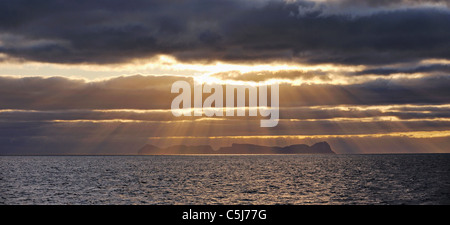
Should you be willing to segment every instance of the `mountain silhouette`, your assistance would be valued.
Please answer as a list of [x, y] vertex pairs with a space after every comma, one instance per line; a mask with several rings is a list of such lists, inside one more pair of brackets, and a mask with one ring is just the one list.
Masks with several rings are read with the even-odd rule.
[[138, 154], [143, 155], [165, 155], [188, 154], [335, 154], [332, 150], [330, 146], [327, 142], [320, 142], [310, 146], [303, 144], [291, 145], [286, 147], [270, 146], [263, 146], [251, 144], [233, 144], [229, 147], [222, 147], [215, 151], [211, 146], [207, 145], [190, 146], [184, 145], [176, 145], [165, 148], [160, 148], [156, 146], [148, 144], [139, 149]]

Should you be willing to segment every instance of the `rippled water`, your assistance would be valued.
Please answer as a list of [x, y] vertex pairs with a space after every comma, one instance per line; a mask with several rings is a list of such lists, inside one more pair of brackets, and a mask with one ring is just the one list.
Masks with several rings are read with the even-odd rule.
[[450, 204], [450, 154], [425, 154], [423, 155], [295, 155], [173, 156], [0, 156], [0, 204], [7, 204]]

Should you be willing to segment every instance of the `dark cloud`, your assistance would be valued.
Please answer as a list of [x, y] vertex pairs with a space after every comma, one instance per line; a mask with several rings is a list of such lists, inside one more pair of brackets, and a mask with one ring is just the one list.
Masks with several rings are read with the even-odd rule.
[[415, 79], [379, 79], [358, 84], [344, 85], [331, 85], [327, 84], [305, 85], [296, 86], [284, 85], [280, 86], [280, 106], [287, 106], [330, 105], [350, 104], [365, 105], [407, 104], [441, 104], [450, 102], [450, 94], [448, 85], [450, 76], [439, 76], [437, 77], [426, 77]]
[[334, 2], [341, 5], [346, 6], [363, 5], [379, 7], [380, 6], [388, 6], [409, 5], [419, 5], [437, 3], [445, 5], [449, 4], [448, 0], [361, 0], [332, 0], [328, 0], [328, 2]]
[[6, 1], [0, 1], [0, 53], [29, 60], [63, 63], [109, 63], [122, 62], [136, 58], [149, 57], [158, 54], [170, 54], [182, 60], [217, 60], [240, 61], [277, 60], [295, 60], [313, 63], [326, 62], [356, 64], [380, 64], [418, 60], [426, 58], [449, 58], [450, 30], [448, 24], [450, 13], [447, 8], [438, 9], [418, 6], [426, 1], [363, 1], [367, 7], [389, 6], [394, 4], [403, 6], [403, 10], [390, 10], [384, 8], [367, 15], [359, 15], [357, 9], [350, 7], [356, 1], [341, 1], [339, 7], [349, 7], [354, 10], [344, 13], [327, 12], [335, 3], [330, 2], [318, 3], [303, 1], [247, 1], [241, 0], [217, 1], [201, 0], [179, 1], [145, 0], [119, 1], [58, 1], [54, 0], [39, 2], [23, 0], [17, 1]]
[[[177, 80], [186, 80], [192, 84], [192, 79], [174, 76], [144, 76], [136, 75], [89, 82], [81, 80], [75, 80], [59, 77], [26, 77], [22, 78], [0, 77], [0, 109], [49, 110], [115, 109], [169, 109], [173, 98], [179, 94], [170, 94], [171, 85]], [[326, 105], [377, 105], [400, 104], [450, 104], [450, 76], [435, 76], [414, 79], [380, 79], [357, 84], [343, 85], [317, 84], [294, 86], [290, 84], [280, 84], [280, 107]]]
[[47, 110], [70, 109], [162, 109], [169, 108], [173, 97], [170, 93], [171, 84], [176, 81], [181, 80], [192, 81], [189, 78], [164, 76], [138, 76], [120, 77], [103, 81], [91, 82], [86, 82], [82, 80], [74, 80], [61, 77], [51, 77], [49, 78], [37, 77], [13, 78], [5, 77], [0, 77], [0, 108], [7, 109], [43, 109]]
[[355, 73], [353, 74], [358, 75], [366, 75], [370, 74], [381, 75], [389, 75], [397, 73], [404, 73], [408, 74], [421, 73], [434, 73], [449, 74], [450, 72], [450, 65], [446, 64], [431, 64], [433, 65], [428, 65], [420, 66], [412, 68], [389, 68], [391, 67], [385, 68], [379, 68], [363, 70]]
[[[192, 120], [199, 119], [198, 122], [202, 121], [207, 116], [201, 117], [174, 117], [170, 110], [150, 110], [144, 111], [122, 110], [31, 110], [9, 110], [7, 111], [0, 111], [0, 122], [94, 122], [166, 122], [180, 122], [180, 120]], [[356, 120], [366, 118], [376, 121], [383, 117], [392, 117], [403, 120], [420, 119], [450, 119], [450, 107], [437, 107], [414, 105], [414, 107], [408, 107], [404, 108], [397, 106], [390, 106], [389, 110], [383, 109], [361, 108], [354, 106], [336, 107], [294, 107], [288, 108], [284, 107], [280, 108], [280, 118], [286, 120], [292, 119], [305, 120], [330, 120], [339, 119]], [[245, 120], [262, 120], [260, 116], [252, 117], [248, 116], [248, 111], [244, 117], [226, 117], [226, 119]]]
[[450, 112], [448, 112], [449, 108], [446, 107], [441, 109], [437, 108], [428, 107], [426, 111], [423, 107], [413, 107], [411, 112], [411, 108], [402, 109], [401, 107], [393, 107], [395, 108], [390, 110], [380, 109], [364, 109], [356, 108], [349, 106], [351, 107], [335, 108], [326, 108], [316, 107], [312, 108], [306, 107], [296, 108], [298, 107], [290, 108], [284, 108], [280, 109], [280, 118], [285, 119], [298, 119], [303, 120], [314, 119], [318, 120], [339, 119], [358, 119], [367, 118], [376, 120], [380, 117], [392, 117], [405, 120], [414, 119], [446, 119], [450, 118]]

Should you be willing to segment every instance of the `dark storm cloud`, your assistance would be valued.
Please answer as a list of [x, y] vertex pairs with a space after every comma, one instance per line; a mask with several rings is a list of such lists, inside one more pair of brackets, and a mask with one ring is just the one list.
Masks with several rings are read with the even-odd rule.
[[[15, 57], [44, 62], [71, 63], [112, 63], [161, 54], [170, 54], [182, 60], [217, 60], [240, 61], [277, 60], [296, 60], [314, 63], [324, 62], [358, 64], [379, 64], [417, 60], [427, 58], [450, 58], [449, 48], [450, 44], [450, 11], [445, 7], [440, 9], [419, 6], [426, 1], [363, 1], [366, 9], [372, 10], [380, 6], [387, 6], [369, 14], [359, 14], [359, 8], [351, 8], [355, 1], [339, 1], [339, 7], [353, 9], [342, 13], [333, 13], [334, 2], [317, 3], [305, 1], [248, 1], [240, 0], [218, 1], [200, 0], [180, 1], [144, 0], [120, 1], [116, 0], [102, 1], [61, 1], [51, 0], [43, 2], [29, 1], [6, 1], [0, 1], [0, 52]], [[392, 5], [403, 6], [402, 10], [395, 10]], [[433, 3], [446, 1], [427, 1]]]

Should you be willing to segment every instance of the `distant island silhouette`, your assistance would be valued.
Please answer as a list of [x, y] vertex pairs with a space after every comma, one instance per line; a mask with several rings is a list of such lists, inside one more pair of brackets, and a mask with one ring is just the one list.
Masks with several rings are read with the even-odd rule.
[[153, 145], [148, 144], [139, 149], [138, 154], [141, 155], [168, 155], [191, 154], [336, 154], [332, 150], [330, 146], [327, 142], [320, 142], [313, 145], [309, 146], [305, 144], [299, 144], [282, 147], [274, 146], [263, 146], [251, 144], [233, 144], [229, 147], [222, 147], [215, 151], [211, 146], [207, 145], [190, 146], [184, 145], [176, 145], [165, 148], [161, 148]]

